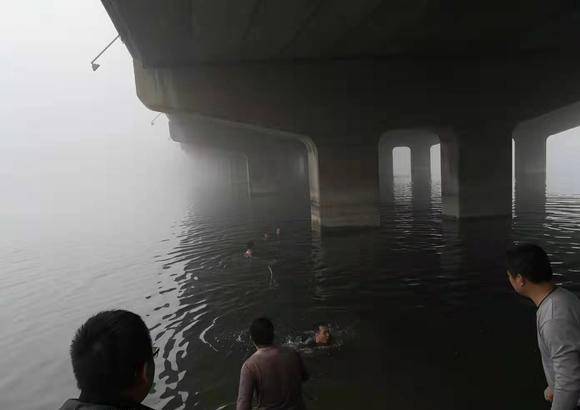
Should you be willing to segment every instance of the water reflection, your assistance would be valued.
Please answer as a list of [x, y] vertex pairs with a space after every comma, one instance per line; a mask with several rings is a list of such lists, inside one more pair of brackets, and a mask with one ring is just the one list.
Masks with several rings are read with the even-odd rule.
[[[580, 262], [575, 252], [580, 246], [580, 229], [576, 223], [580, 210], [580, 197], [554, 196], [547, 199], [546, 213], [519, 214], [516, 218], [458, 222], [442, 220], [440, 186], [433, 187], [430, 209], [418, 209], [411, 204], [412, 189], [408, 181], [395, 181], [395, 202], [381, 208], [382, 229], [321, 237], [310, 231], [308, 202], [284, 195], [249, 199], [244, 203], [217, 195], [200, 197], [183, 223], [178, 247], [157, 259], [164, 269], [161, 275], [172, 279], [160, 292], [162, 301], [174, 296], [178, 303], [158, 306], [166, 313], [153, 331], [158, 344], [164, 345], [159, 367], [159, 388], [155, 399], [166, 408], [233, 408], [241, 363], [253, 352], [245, 329], [253, 317], [266, 314], [274, 320], [279, 341], [301, 335], [316, 321], [327, 321], [350, 334], [341, 349], [328, 356], [306, 358], [315, 376], [306, 389], [310, 409], [345, 408], [386, 408], [509, 408], [544, 409], [540, 395], [544, 382], [535, 346], [534, 307], [513, 295], [506, 283], [503, 252], [508, 242], [530, 240], [547, 245], [563, 283], [577, 291]], [[242, 258], [243, 246], [250, 238], [257, 241], [257, 258]], [[263, 232], [281, 226], [281, 237], [263, 240]]]

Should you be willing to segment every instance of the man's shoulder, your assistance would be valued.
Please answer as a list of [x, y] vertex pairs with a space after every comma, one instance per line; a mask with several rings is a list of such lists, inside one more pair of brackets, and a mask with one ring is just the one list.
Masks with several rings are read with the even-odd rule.
[[558, 333], [565, 329], [573, 329], [580, 333], [580, 299], [572, 292], [563, 288], [557, 288], [548, 300], [539, 307], [537, 314], [537, 322], [538, 330], [543, 334], [554, 333]]
[[258, 361], [259, 361], [259, 352], [257, 351], [247, 357], [243, 364], [244, 367], [248, 367], [254, 364]]
[[567, 289], [563, 287], [559, 286], [555, 289], [554, 294], [554, 299], [557, 300], [564, 300], [579, 301], [579, 300], [575, 293], [574, 293], [568, 289]]
[[564, 288], [558, 287], [540, 304], [537, 313], [538, 317], [547, 320], [555, 318], [559, 315], [564, 314], [572, 310], [576, 309], [580, 310], [580, 299], [572, 292]]
[[547, 306], [546, 319], [565, 320], [576, 319], [580, 318], [580, 299], [572, 292], [564, 288], [558, 288], [554, 293], [554, 297], [548, 302], [550, 302]]
[[298, 351], [291, 347], [287, 346], [273, 346], [265, 350], [260, 350], [251, 355], [244, 363], [244, 366], [252, 366], [265, 363], [270, 363], [281, 360], [285, 360], [289, 358], [293, 358], [299, 355]]
[[[299, 354], [297, 350], [291, 347], [287, 346], [274, 346], [266, 352], [255, 356], [252, 362], [265, 362], [270, 363], [282, 361], [295, 360]], [[248, 360], [252, 359], [251, 356]]]

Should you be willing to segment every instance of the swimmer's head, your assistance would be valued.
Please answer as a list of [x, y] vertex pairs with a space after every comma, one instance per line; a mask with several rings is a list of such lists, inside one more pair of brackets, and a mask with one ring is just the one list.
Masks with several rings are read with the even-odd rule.
[[276, 227], [275, 231], [275, 235], [278, 236], [280, 235], [281, 231], [280, 227]]
[[316, 323], [313, 330], [315, 334], [314, 338], [317, 345], [330, 345], [332, 338], [330, 328], [327, 323]]

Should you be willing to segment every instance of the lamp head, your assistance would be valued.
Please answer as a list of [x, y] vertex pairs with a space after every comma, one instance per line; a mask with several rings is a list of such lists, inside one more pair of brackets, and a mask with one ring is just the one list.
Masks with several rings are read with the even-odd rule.
[[95, 71], [100, 67], [100, 65], [96, 63], [92, 62], [94, 63], [91, 63], [92, 70]]

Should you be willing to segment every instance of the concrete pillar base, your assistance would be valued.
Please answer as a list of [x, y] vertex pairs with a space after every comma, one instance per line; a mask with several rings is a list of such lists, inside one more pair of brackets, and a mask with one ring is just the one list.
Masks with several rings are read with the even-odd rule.
[[394, 201], [393, 184], [393, 145], [384, 142], [379, 143], [379, 183], [380, 199], [382, 203], [390, 203]]
[[262, 156], [251, 155], [249, 158], [250, 191], [252, 196], [265, 196], [279, 194], [281, 187], [281, 182], [279, 176], [279, 172], [277, 158], [266, 157]]
[[473, 127], [440, 133], [441, 142], [443, 216], [457, 218], [470, 218], [500, 216], [511, 216], [512, 208], [511, 159], [511, 129], [507, 126], [489, 126]]
[[314, 159], [309, 151], [311, 189], [312, 223], [313, 229], [355, 228], [376, 227], [380, 225], [378, 185], [378, 156], [377, 145], [321, 145], [317, 146], [317, 169], [313, 170], [312, 163]]
[[516, 179], [515, 186], [515, 196], [516, 214], [527, 213], [544, 213], [546, 201], [546, 145], [547, 135], [515, 135], [515, 175]]

